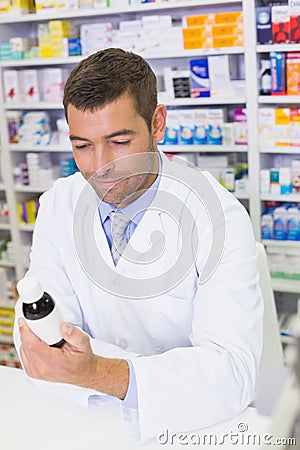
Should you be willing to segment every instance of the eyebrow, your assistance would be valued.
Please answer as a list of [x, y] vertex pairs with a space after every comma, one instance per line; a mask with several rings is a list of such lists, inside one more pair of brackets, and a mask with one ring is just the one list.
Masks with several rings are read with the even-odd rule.
[[[115, 137], [122, 136], [133, 136], [137, 134], [135, 131], [128, 129], [122, 129], [124, 130], [119, 130], [115, 132], [104, 136], [104, 139], [107, 140], [111, 139]], [[70, 135], [69, 137], [70, 141], [74, 141], [75, 140], [91, 142], [89, 139], [82, 137], [74, 135]]]

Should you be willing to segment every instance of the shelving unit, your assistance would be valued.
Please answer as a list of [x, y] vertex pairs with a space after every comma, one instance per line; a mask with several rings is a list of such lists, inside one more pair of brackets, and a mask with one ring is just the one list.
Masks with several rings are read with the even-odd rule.
[[[164, 146], [163, 151], [173, 153], [237, 153], [241, 157], [247, 159], [249, 171], [249, 194], [234, 194], [247, 206], [251, 218], [256, 239], [261, 240], [260, 220], [263, 200], [300, 201], [300, 196], [273, 196], [259, 195], [259, 173], [261, 165], [261, 155], [286, 153], [297, 154], [299, 149], [291, 147], [260, 149], [258, 135], [258, 113], [260, 105], [278, 104], [282, 105], [299, 103], [299, 99], [293, 96], [269, 97], [258, 95], [258, 80], [256, 74], [257, 61], [263, 54], [273, 51], [300, 51], [300, 45], [256, 45], [255, 6], [259, 4], [253, 0], [196, 0], [191, 1], [151, 3], [140, 5], [132, 5], [125, 8], [110, 8], [104, 9], [50, 12], [43, 14], [29, 14], [13, 18], [0, 17], [0, 36], [13, 36], [19, 33], [24, 36], [41, 22], [63, 19], [94, 21], [99, 18], [119, 20], [132, 18], [146, 14], [176, 14], [181, 17], [186, 14], [206, 13], [210, 11], [225, 11], [242, 9], [246, 19], [244, 23], [245, 47], [232, 47], [212, 49], [185, 50], [181, 49], [142, 54], [153, 67], [162, 68], [166, 58], [169, 65], [177, 64], [190, 58], [213, 55], [227, 54], [235, 58], [242, 54], [244, 61], [246, 85], [246, 91], [244, 96], [225, 97], [170, 99], [163, 92], [158, 100], [169, 107], [193, 106], [198, 107], [241, 107], [247, 109], [249, 135], [247, 146], [196, 146]], [[61, 103], [50, 103], [46, 102], [5, 104], [2, 91], [0, 89], [0, 128], [5, 179], [0, 188], [5, 194], [10, 207], [10, 224], [0, 230], [10, 231], [12, 240], [16, 250], [16, 263], [9, 266], [15, 269], [16, 279], [21, 278], [26, 268], [22, 262], [22, 242], [27, 241], [33, 229], [33, 225], [19, 225], [17, 214], [17, 202], [31, 194], [40, 195], [45, 189], [28, 186], [15, 186], [12, 174], [15, 159], [27, 152], [47, 152], [57, 155], [71, 151], [71, 146], [31, 146], [15, 144], [8, 144], [8, 135], [6, 127], [6, 114], [11, 111], [48, 111], [52, 114], [57, 111], [63, 114], [63, 107]], [[0, 61], [0, 78], [6, 69], [57, 67], [73, 67], [84, 57], [75, 56], [66, 58], [50, 58], [26, 60]], [[292, 292], [284, 279], [280, 286], [278, 280], [273, 280], [274, 290], [285, 292]], [[300, 288], [293, 284], [293, 289], [300, 293]]]

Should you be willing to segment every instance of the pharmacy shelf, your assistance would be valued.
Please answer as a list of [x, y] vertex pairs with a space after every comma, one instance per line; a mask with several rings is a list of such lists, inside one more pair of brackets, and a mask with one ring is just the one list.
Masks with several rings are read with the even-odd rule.
[[9, 268], [13, 268], [15, 267], [15, 263], [11, 261], [7, 261], [3, 260], [0, 259], [0, 267]]
[[29, 102], [31, 103], [25, 102], [17, 102], [13, 103], [13, 102], [9, 104], [5, 104], [5, 110], [58, 110], [63, 109], [63, 107], [62, 103], [37, 102]]
[[[153, 60], [173, 58], [186, 58], [203, 56], [227, 54], [244, 54], [244, 47], [225, 47], [223, 48], [201, 49], [191, 50], [167, 51], [165, 50], [161, 51], [157, 48], [155, 53], [140, 53], [141, 56], [148, 60]], [[0, 61], [0, 68], [35, 66], [70, 65], [78, 63], [87, 56], [73, 56], [57, 58], [36, 58], [30, 59], [10, 60]]]
[[300, 50], [300, 44], [271, 44], [269, 45], [258, 45], [257, 48], [257, 52], [260, 53], [279, 52], [299, 52]]
[[284, 240], [262, 240], [262, 242], [265, 246], [272, 247], [272, 246], [279, 247], [287, 248], [290, 247], [295, 248], [299, 248], [300, 250], [300, 241]]
[[282, 292], [300, 294], [300, 281], [291, 280], [276, 278], [272, 278], [271, 281], [273, 290], [276, 292]]
[[[162, 151], [171, 153], [176, 152], [183, 152], [190, 153], [192, 152], [199, 153], [203, 152], [208, 153], [225, 152], [223, 153], [232, 152], [237, 152], [244, 153], [248, 151], [247, 145], [233, 145], [229, 146], [221, 145], [167, 145], [159, 144], [159, 147]], [[10, 144], [9, 147], [10, 151], [15, 152], [42, 152], [46, 151], [53, 152], [73, 152], [71, 147], [55, 145], [43, 146], [38, 146], [15, 144]]]
[[268, 194], [262, 194], [261, 193], [260, 198], [262, 201], [272, 201], [291, 202], [300, 202], [300, 194], [288, 194], [284, 195]]
[[[221, 105], [239, 104], [243, 105], [247, 102], [245, 97], [214, 97], [192, 98], [179, 98], [171, 99], [167, 97], [162, 92], [162, 95], [159, 95], [159, 103], [163, 103], [167, 106], [178, 106], [215, 105]], [[33, 103], [19, 102], [4, 105], [6, 110], [63, 110], [63, 105], [59, 103], [39, 102]]]
[[21, 224], [23, 225], [19, 225], [19, 230], [21, 231], [32, 232], [34, 229], [34, 224]]
[[42, 193], [48, 190], [52, 186], [50, 186], [46, 188], [39, 187], [25, 186], [18, 186], [16, 185], [14, 190], [18, 193]]
[[276, 146], [278, 147], [264, 148], [260, 149], [260, 153], [262, 154], [266, 153], [277, 154], [295, 154], [300, 155], [300, 147], [298, 146], [290, 147], [292, 146]]
[[10, 302], [6, 301], [1, 301], [0, 304], [0, 308], [2, 308], [12, 310], [14, 309], [15, 303], [11, 301]]
[[11, 335], [6, 335], [0, 334], [0, 345], [1, 343], [4, 344], [12, 344], [12, 345], [14, 344], [13, 340], [13, 336]]
[[69, 146], [70, 147], [64, 146], [55, 146], [53, 145], [43, 146], [25, 145], [17, 144], [11, 144], [9, 147], [10, 151], [15, 152], [49, 152], [53, 153], [66, 152], [72, 152], [72, 148]]
[[56, 20], [67, 18], [88, 18], [101, 16], [125, 14], [126, 13], [133, 13], [156, 12], [182, 8], [189, 8], [205, 6], [222, 5], [225, 3], [229, 5], [231, 4], [236, 5], [241, 4], [242, 0], [222, 0], [198, 0], [194, 1], [179, 1], [172, 3], [162, 2], [164, 3], [154, 3], [126, 5], [126, 10], [124, 6], [118, 8], [114, 7], [89, 9], [67, 10], [61, 11], [57, 10], [52, 12], [33, 14], [25, 14], [19, 17], [1, 17], [0, 24], [4, 24], [41, 21]]
[[232, 193], [237, 199], [242, 200], [249, 200], [250, 198], [250, 197], [249, 193], [242, 193], [236, 192], [232, 192]]
[[203, 105], [207, 106], [220, 105], [242, 105], [246, 104], [246, 97], [231, 97], [215, 97], [193, 98], [187, 98], [167, 99], [162, 102], [167, 106], [190, 106]]
[[10, 230], [11, 227], [10, 224], [4, 223], [0, 223], [0, 230]]
[[261, 104], [299, 104], [299, 96], [295, 95], [282, 95], [274, 96], [270, 95], [272, 96], [259, 96], [257, 101]]
[[220, 145], [167, 145], [159, 144], [159, 148], [168, 153], [175, 153], [179, 152], [186, 153], [199, 153], [203, 152], [208, 153], [225, 152], [223, 153], [231, 152], [229, 153], [235, 152], [239, 152], [243, 153], [248, 151], [247, 145], [234, 145], [230, 146]]

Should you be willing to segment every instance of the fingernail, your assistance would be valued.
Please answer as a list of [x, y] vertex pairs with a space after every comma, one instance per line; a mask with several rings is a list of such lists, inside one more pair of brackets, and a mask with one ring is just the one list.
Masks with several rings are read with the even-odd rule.
[[19, 318], [18, 321], [19, 328], [21, 328], [23, 325], [23, 319], [21, 318]]
[[71, 325], [67, 323], [62, 323], [61, 328], [62, 333], [66, 335], [71, 335], [73, 329], [72, 325]]

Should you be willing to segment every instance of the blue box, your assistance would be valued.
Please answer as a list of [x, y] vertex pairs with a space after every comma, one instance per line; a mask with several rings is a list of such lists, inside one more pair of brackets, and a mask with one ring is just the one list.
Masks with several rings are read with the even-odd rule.
[[197, 59], [193, 60], [190, 60], [191, 84], [191, 97], [195, 98], [204, 97], [210, 97], [210, 84], [208, 63], [208, 59], [206, 57]]
[[272, 86], [271, 95], [286, 95], [286, 54], [283, 52], [271, 52], [270, 54], [271, 74], [272, 82]]

